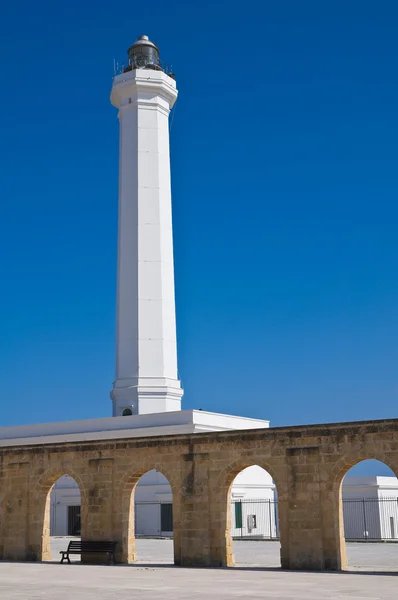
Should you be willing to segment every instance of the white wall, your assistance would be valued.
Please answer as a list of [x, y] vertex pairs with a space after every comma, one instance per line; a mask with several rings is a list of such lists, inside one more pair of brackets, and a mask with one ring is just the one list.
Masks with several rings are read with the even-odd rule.
[[272, 478], [267, 471], [258, 466], [251, 466], [241, 471], [235, 478], [232, 486], [231, 495], [232, 500], [256, 498], [269, 499], [274, 499], [275, 487]]
[[135, 531], [136, 535], [151, 536], [161, 535], [160, 520], [160, 507], [158, 502], [145, 502], [143, 503], [139, 503], [135, 505]]

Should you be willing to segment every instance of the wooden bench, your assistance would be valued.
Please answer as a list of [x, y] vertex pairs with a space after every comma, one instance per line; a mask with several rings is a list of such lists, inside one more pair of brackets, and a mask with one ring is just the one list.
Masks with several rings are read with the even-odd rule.
[[115, 552], [116, 542], [110, 541], [85, 541], [78, 540], [74, 541], [69, 541], [68, 547], [66, 551], [61, 551], [60, 553], [62, 557], [60, 562], [63, 563], [66, 558], [69, 564], [71, 563], [69, 556], [72, 554], [95, 553], [105, 553], [108, 555], [109, 561], [115, 563]]

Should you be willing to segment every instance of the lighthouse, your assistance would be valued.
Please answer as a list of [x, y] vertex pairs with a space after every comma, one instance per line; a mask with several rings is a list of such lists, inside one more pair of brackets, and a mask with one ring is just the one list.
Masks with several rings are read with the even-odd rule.
[[124, 416], [181, 410], [182, 387], [178, 378], [177, 359], [171, 194], [169, 135], [169, 115], [177, 97], [176, 81], [160, 67], [159, 48], [146, 36], [140, 36], [128, 51], [128, 65], [121, 74], [114, 77], [110, 102], [117, 108], [120, 128], [119, 155], [118, 239], [116, 330], [116, 376], [111, 394], [113, 405], [113, 416]]

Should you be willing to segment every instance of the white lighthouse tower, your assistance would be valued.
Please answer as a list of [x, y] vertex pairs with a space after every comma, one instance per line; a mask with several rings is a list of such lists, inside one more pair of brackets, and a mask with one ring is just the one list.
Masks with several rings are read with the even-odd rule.
[[110, 101], [117, 108], [120, 126], [119, 188], [118, 237], [116, 363], [116, 377], [111, 394], [114, 416], [121, 416], [164, 412], [181, 410], [182, 389], [178, 379], [177, 362], [171, 198], [169, 139], [169, 114], [177, 97], [176, 82], [159, 66], [159, 49], [145, 36], [141, 36], [128, 50], [129, 64], [123, 73], [114, 78]]

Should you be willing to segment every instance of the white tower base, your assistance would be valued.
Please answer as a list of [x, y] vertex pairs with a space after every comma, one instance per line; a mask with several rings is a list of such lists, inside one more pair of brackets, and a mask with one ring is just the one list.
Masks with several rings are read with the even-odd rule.
[[144, 414], [157, 413], [181, 410], [181, 398], [183, 394], [181, 387], [177, 386], [178, 381], [161, 378], [140, 378], [136, 379], [116, 380], [111, 394], [111, 398], [113, 403], [113, 416], [121, 416], [124, 414]]

